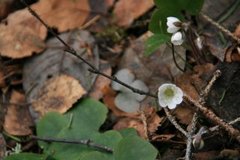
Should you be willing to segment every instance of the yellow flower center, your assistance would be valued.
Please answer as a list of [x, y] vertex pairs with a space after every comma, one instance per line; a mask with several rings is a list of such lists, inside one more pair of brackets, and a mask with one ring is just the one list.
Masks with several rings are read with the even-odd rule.
[[174, 96], [174, 92], [171, 88], [167, 88], [164, 92], [164, 95], [168, 97], [173, 97]]

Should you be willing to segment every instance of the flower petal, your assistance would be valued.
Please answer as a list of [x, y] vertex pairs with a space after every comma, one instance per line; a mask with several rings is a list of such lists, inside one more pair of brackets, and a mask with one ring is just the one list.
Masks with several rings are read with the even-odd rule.
[[180, 28], [178, 27], [172, 26], [174, 27], [168, 27], [167, 30], [168, 33], [173, 33], [177, 32]]
[[174, 17], [167, 17], [167, 27], [168, 25], [167, 32], [169, 33], [173, 33], [177, 32], [180, 28], [180, 27], [175, 25], [176, 22], [181, 22], [178, 18]]
[[184, 40], [183, 39], [182, 33], [181, 32], [177, 32], [173, 34], [171, 38], [171, 42], [175, 45], [181, 45], [182, 44]]
[[174, 17], [167, 17], [167, 26], [171, 26], [170, 27], [174, 25], [175, 22], [181, 22], [178, 18]]
[[163, 107], [169, 106], [168, 107], [168, 108], [173, 109], [177, 106], [176, 105], [181, 103], [183, 99], [183, 93], [181, 89], [175, 85], [173, 84], [168, 83], [161, 85], [158, 90], [158, 97], [159, 105]]
[[176, 104], [172, 102], [173, 103], [169, 103], [168, 106], [169, 109], [175, 109], [177, 105]]

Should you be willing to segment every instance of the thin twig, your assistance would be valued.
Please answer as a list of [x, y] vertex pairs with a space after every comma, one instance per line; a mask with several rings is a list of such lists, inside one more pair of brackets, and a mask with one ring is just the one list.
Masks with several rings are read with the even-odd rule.
[[197, 101], [194, 100], [189, 96], [185, 94], [184, 97], [184, 98], [198, 108], [204, 115], [206, 117], [223, 128], [225, 130], [233, 137], [236, 138], [240, 143], [240, 134], [239, 130], [238, 130], [234, 128], [229, 124], [224, 121], [213, 112], [209, 109], [204, 106]]
[[200, 15], [206, 20], [210, 23], [217, 28], [230, 37], [234, 40], [237, 41], [238, 44], [240, 44], [240, 39], [232, 33], [227, 29], [225, 28], [221, 25], [215, 21], [207, 15], [202, 12], [200, 12]]
[[169, 120], [175, 127], [177, 129], [186, 137], [188, 137], [188, 133], [177, 123], [175, 119], [170, 113], [168, 109], [169, 108], [163, 107], [164, 110], [167, 116], [167, 117]]
[[[209, 131], [213, 132], [219, 130], [220, 126], [218, 125], [215, 126], [210, 128], [209, 127]], [[239, 117], [235, 119], [234, 120], [229, 122], [230, 125], [236, 124], [236, 123], [240, 122], [240, 117]]]
[[187, 147], [185, 156], [185, 160], [191, 160], [192, 154], [192, 142], [194, 133], [196, 129], [197, 119], [198, 117], [196, 113], [194, 113], [191, 124], [191, 128], [189, 132], [188, 131], [187, 143]]
[[215, 82], [221, 75], [221, 71], [220, 70], [216, 70], [213, 74], [213, 76], [207, 85], [204, 90], [200, 95], [201, 98], [199, 100], [200, 103], [204, 104], [205, 102], [205, 100], [209, 93], [212, 87]]
[[93, 65], [86, 60], [82, 57], [77, 54], [77, 51], [70, 46], [55, 33], [52, 28], [47, 25], [34, 10], [32, 10], [30, 6], [24, 1], [26, 0], [21, 0], [21, 1], [28, 9], [31, 14], [36, 18], [47, 28], [49, 32], [55, 36], [66, 48], [65, 51], [75, 56], [85, 63], [87, 65], [90, 67], [89, 70], [91, 72], [95, 74], [97, 74], [105, 77], [122, 85], [128, 88], [134, 92], [135, 93], [137, 93], [141, 95], [146, 95], [155, 98], [157, 98], [157, 95], [153, 94], [152, 93], [143, 91], [136, 88], [132, 87], [129, 85], [121, 81], [115, 77], [114, 76], [110, 76], [102, 72]]
[[113, 149], [110, 148], [99, 144], [97, 144], [90, 140], [71, 140], [67, 139], [53, 138], [39, 137], [32, 135], [30, 138], [35, 140], [47, 142], [51, 142], [64, 143], [75, 144], [79, 144], [86, 145], [95, 149], [96, 149], [109, 153], [113, 153]]

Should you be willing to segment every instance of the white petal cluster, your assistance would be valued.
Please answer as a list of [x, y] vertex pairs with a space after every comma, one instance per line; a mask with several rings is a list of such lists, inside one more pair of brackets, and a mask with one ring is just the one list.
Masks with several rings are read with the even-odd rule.
[[183, 41], [183, 36], [181, 32], [179, 31], [181, 28], [181, 22], [178, 18], [174, 17], [167, 17], [167, 32], [173, 34], [171, 38], [171, 42], [175, 45], [180, 45], [182, 44], [184, 40]]
[[167, 83], [162, 85], [161, 85], [158, 90], [158, 101], [160, 106], [163, 107], [169, 107], [167, 108], [172, 109], [176, 108], [177, 104], [180, 104], [183, 100], [183, 92], [180, 88], [173, 84]]
[[[140, 106], [140, 102], [147, 96], [143, 95], [140, 95], [136, 93], [132, 92], [133, 91], [116, 82], [112, 82], [112, 88], [117, 91], [120, 91], [118, 95], [116, 97], [114, 101], [115, 105], [121, 110], [125, 112], [131, 113], [139, 111]], [[133, 87], [143, 91], [148, 92], [149, 90], [145, 83], [140, 80], [135, 80], [134, 81], [135, 77], [131, 71], [127, 69], [120, 69], [114, 76], [117, 78], [121, 81]]]

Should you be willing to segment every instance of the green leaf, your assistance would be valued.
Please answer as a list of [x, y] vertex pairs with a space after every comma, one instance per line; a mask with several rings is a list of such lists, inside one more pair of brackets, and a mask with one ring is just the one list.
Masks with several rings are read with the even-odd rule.
[[[37, 134], [39, 137], [43, 137], [59, 139], [72, 140], [85, 140], [89, 139], [94, 143], [102, 145], [117, 150], [112, 154], [106, 153], [90, 146], [82, 144], [70, 144], [53, 142], [51, 143], [41, 143], [44, 149], [44, 154], [49, 155], [57, 160], [63, 160], [67, 159], [74, 160], [121, 160], [121, 155], [119, 158], [118, 154], [123, 154], [123, 156], [127, 156], [129, 153], [130, 157], [123, 160], [131, 159], [133, 157], [132, 153], [136, 153], [142, 157], [140, 159], [137, 155], [138, 160], [151, 160], [151, 158], [156, 156], [156, 151], [152, 145], [146, 141], [142, 140], [141, 138], [137, 137], [136, 131], [130, 130], [125, 130], [120, 133], [117, 131], [108, 131], [104, 133], [100, 133], [99, 130], [100, 126], [104, 123], [107, 115], [107, 110], [106, 106], [98, 101], [90, 99], [83, 100], [67, 113], [63, 115], [56, 113], [49, 113], [40, 120], [37, 125]], [[128, 150], [133, 147], [135, 147], [131, 150]], [[146, 149], [139, 149], [144, 148]]]
[[[185, 11], [192, 15], [195, 15], [199, 13], [203, 5], [204, 1], [205, 0], [154, 0], [154, 1], [156, 5], [159, 9], [167, 10], [171, 10], [178, 11], [180, 14], [183, 11]], [[178, 15], [171, 15], [174, 16], [180, 16]]]
[[130, 136], [121, 140], [117, 147], [115, 148], [114, 153], [115, 160], [155, 160], [156, 157], [158, 152], [157, 151], [150, 143], [144, 140], [139, 137], [135, 136]]
[[167, 35], [163, 34], [155, 34], [152, 36], [146, 41], [145, 46], [145, 53], [143, 53], [147, 56], [151, 55], [151, 54], [159, 48], [161, 44], [168, 42], [170, 39], [171, 38]]
[[14, 154], [9, 156], [3, 159], [6, 160], [53, 160], [53, 159], [45, 155], [36, 154], [32, 153], [21, 153], [17, 154]]
[[184, 18], [182, 14], [183, 11], [185, 11], [191, 15], [196, 15], [200, 12], [204, 2], [204, 0], [155, 0], [155, 3], [157, 7], [157, 9], [152, 15], [152, 17], [149, 26], [149, 30], [153, 32], [154, 33], [167, 33], [167, 27], [166, 23], [167, 21], [167, 17], [171, 16], [179, 18], [180, 20], [184, 20]]
[[185, 2], [186, 6], [185, 4], [185, 10], [187, 10], [190, 14], [195, 15], [197, 15], [201, 10], [204, 3], [204, 0], [181, 0], [184, 1], [184, 2], [181, 3], [184, 3]]
[[112, 160], [112, 158], [108, 155], [98, 152], [92, 152], [90, 153], [89, 153], [85, 155], [80, 159], [82, 160]]
[[[107, 114], [107, 109], [104, 104], [103, 104], [98, 101], [91, 99], [84, 99], [66, 114], [62, 115], [55, 113], [49, 113], [41, 119], [37, 125], [37, 135], [40, 137], [46, 137], [50, 138], [52, 137], [62, 139], [78, 140], [87, 139], [91, 139], [97, 134], [100, 127], [104, 122], [106, 118]], [[89, 147], [85, 145], [67, 144], [61, 143], [43, 143], [44, 152], [51, 155], [57, 159], [77, 159], [84, 153], [92, 152], [94, 149]]]
[[[49, 137], [55, 137], [66, 125], [67, 127], [67, 122], [65, 118], [60, 114], [58, 113], [52, 112], [50, 113], [49, 113], [41, 119], [41, 120], [37, 125], [37, 132], [38, 136]], [[39, 141], [38, 143], [41, 148], [46, 149], [48, 148], [49, 145], [50, 144], [42, 141]]]
[[111, 130], [109, 131], [108, 131], [104, 133], [99, 133], [95, 135], [92, 139], [95, 143], [100, 144], [107, 147], [112, 148], [112, 149], [116, 147], [116, 146], [120, 141], [122, 139], [122, 135], [119, 132]]
[[132, 136], [137, 136], [137, 131], [133, 128], [125, 128], [127, 129], [123, 129], [119, 131], [123, 138], [124, 137], [125, 139], [125, 137]]

